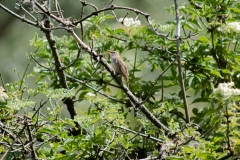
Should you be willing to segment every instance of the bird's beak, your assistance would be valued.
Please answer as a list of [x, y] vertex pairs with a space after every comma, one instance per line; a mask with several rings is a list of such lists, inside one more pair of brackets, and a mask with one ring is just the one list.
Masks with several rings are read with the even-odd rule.
[[108, 53], [111, 54], [115, 51], [108, 50]]

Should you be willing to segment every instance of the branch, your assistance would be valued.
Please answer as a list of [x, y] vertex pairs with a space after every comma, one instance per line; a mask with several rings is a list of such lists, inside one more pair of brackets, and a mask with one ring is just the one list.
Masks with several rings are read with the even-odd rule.
[[0, 3], [0, 8], [2, 8], [4, 10], [18, 19], [22, 20], [22, 21], [27, 23], [28, 24], [36, 27], [39, 28], [38, 22], [34, 22], [27, 19], [23, 16], [20, 16], [14, 12], [10, 10]]
[[104, 93], [100, 91], [99, 91], [93, 87], [86, 83], [78, 79], [66, 74], [66, 77], [70, 78], [82, 84], [83, 84], [94, 91], [112, 100], [122, 104], [126, 104], [124, 102], [120, 101], [117, 99], [108, 95], [107, 95]]
[[229, 136], [230, 138], [230, 126], [229, 122], [230, 124], [229, 116], [230, 118], [228, 111], [228, 104], [225, 104], [226, 109], [225, 107], [226, 111], [226, 116], [227, 130], [226, 136], [227, 142], [227, 148], [231, 153], [231, 147], [230, 140]]
[[81, 2], [83, 6], [85, 6], [89, 5], [95, 9], [95, 11], [98, 11], [98, 8], [94, 5], [90, 3], [88, 3], [85, 1], [79, 0], [79, 2]]
[[197, 9], [202, 9], [202, 7], [196, 3], [191, 0], [189, 0], [189, 3], [195, 7]]
[[114, 126], [116, 127], [129, 132], [133, 133], [137, 135], [139, 135], [143, 137], [145, 137], [158, 142], [162, 143], [163, 141], [155, 137], [145, 134], [140, 133], [129, 129], [121, 126]]
[[75, 64], [79, 58], [81, 51], [81, 47], [78, 51], [78, 53], [76, 59], [70, 64], [68, 66], [64, 66], [63, 69], [63, 70], [69, 68]]
[[157, 83], [162, 77], [169, 69], [175, 62], [177, 58], [175, 58], [169, 65], [158, 77], [152, 85], [152, 86], [148, 95], [145, 99], [145, 100], [142, 101], [142, 103], [146, 102], [148, 99], [152, 94], [152, 92], [154, 88]]
[[41, 67], [44, 68], [49, 71], [53, 71], [53, 69], [46, 67], [39, 63], [35, 57], [34, 57], [32, 53], [30, 53], [30, 55], [35, 62]]
[[136, 14], [140, 14], [146, 17], [147, 17], [151, 16], [147, 13], [145, 13], [141, 11], [134, 8], [120, 6], [112, 5], [107, 8], [101, 9], [94, 12], [93, 12], [87, 16], [80, 20], [78, 20], [72, 23], [75, 25], [78, 25], [76, 24], [80, 23], [85, 20], [92, 16], [97, 15], [99, 14], [97, 13], [99, 13], [110, 10], [120, 9], [129, 10], [135, 12]]
[[186, 93], [185, 89], [184, 82], [182, 74], [181, 57], [180, 44], [181, 40], [180, 39], [180, 27], [179, 12], [178, 7], [177, 0], [174, 0], [175, 6], [176, 20], [177, 26], [176, 33], [177, 31], [176, 36], [177, 42], [176, 40], [177, 50], [177, 54], [178, 66], [179, 76], [180, 86], [181, 84], [182, 97], [184, 102], [184, 106], [186, 119], [186, 123], [190, 123], [190, 119], [188, 110], [188, 105], [186, 97]]
[[[57, 73], [59, 80], [59, 82], [62, 88], [68, 89], [68, 87], [66, 79], [63, 68], [63, 65], [60, 59], [58, 50], [57, 49], [56, 42], [52, 33], [51, 30], [45, 29], [42, 28], [43, 33], [44, 32], [49, 44], [55, 63], [55, 69]], [[67, 109], [70, 115], [71, 119], [75, 119], [74, 118], [77, 114], [75, 109], [74, 106], [74, 102], [72, 98], [68, 97], [69, 98], [63, 99], [63, 103], [67, 106]], [[72, 135], [78, 135], [80, 132], [80, 128], [81, 128], [79, 124], [75, 121], [74, 122], [75, 124], [77, 129], [75, 129], [75, 126], [71, 131]], [[50, 28], [50, 22], [49, 20], [45, 20], [44, 24], [46, 28]]]

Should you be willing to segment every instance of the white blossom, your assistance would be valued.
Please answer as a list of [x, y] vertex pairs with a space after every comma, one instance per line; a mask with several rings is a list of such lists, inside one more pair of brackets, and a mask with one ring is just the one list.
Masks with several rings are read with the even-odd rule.
[[132, 26], [137, 27], [141, 25], [141, 21], [139, 20], [135, 20], [132, 18], [120, 18], [119, 21], [123, 23], [123, 25], [127, 27], [131, 27]]
[[228, 31], [232, 31], [235, 32], [240, 33], [240, 22], [231, 22], [227, 24], [226, 28]]
[[8, 99], [8, 95], [5, 93], [5, 89], [1, 86], [0, 87], [0, 101], [4, 102]]
[[42, 70], [38, 67], [34, 67], [33, 70], [33, 72], [38, 73]]
[[173, 24], [163, 24], [165, 25], [160, 25], [159, 28], [160, 31], [165, 32], [173, 29], [174, 27], [175, 29], [175, 25]]
[[90, 92], [89, 91], [86, 95], [90, 97], [95, 97], [96, 95]]
[[215, 88], [213, 92], [216, 93], [220, 93], [223, 97], [228, 98], [232, 97], [230, 96], [235, 96], [240, 95], [240, 89], [236, 89], [232, 88], [234, 86], [234, 82], [231, 82], [227, 83], [220, 83], [217, 88]]

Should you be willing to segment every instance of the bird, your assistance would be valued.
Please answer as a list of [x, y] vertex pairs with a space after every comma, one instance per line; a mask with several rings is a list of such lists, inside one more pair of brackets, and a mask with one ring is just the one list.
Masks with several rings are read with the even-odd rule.
[[124, 77], [125, 80], [128, 87], [129, 87], [128, 79], [129, 75], [127, 66], [123, 61], [120, 56], [118, 52], [114, 51], [108, 51], [108, 52], [110, 55], [111, 59], [111, 63], [113, 68], [116, 73]]

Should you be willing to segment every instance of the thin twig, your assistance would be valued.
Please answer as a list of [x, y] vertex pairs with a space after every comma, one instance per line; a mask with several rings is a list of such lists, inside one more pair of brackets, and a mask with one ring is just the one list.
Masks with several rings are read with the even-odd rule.
[[37, 59], [33, 56], [34, 55], [30, 53], [30, 55], [35, 62], [41, 67], [44, 68], [49, 71], [53, 71], [55, 70], [44, 66], [37, 61]]
[[181, 59], [180, 42], [181, 42], [180, 37], [180, 26], [179, 13], [177, 0], [174, 0], [175, 7], [176, 19], [177, 26], [176, 31], [176, 36], [177, 42], [176, 40], [177, 50], [177, 59], [178, 63], [179, 79], [181, 87], [182, 95], [182, 96], [184, 104], [185, 113], [186, 119], [186, 123], [190, 123], [189, 111], [188, 106], [186, 95], [186, 92], [183, 78], [182, 73]]
[[86, 1], [79, 0], [79, 2], [81, 2], [83, 6], [89, 5], [95, 9], [95, 11], [98, 11], [98, 9], [95, 5], [91, 3], [87, 3]]
[[54, 0], [55, 2], [55, 6], [57, 13], [60, 18], [64, 18], [63, 13], [62, 15], [62, 11], [59, 4], [58, 0]]
[[104, 93], [100, 91], [97, 92], [97, 89], [96, 89], [88, 84], [87, 84], [84, 82], [78, 79], [66, 74], [66, 77], [70, 78], [82, 84], [83, 84], [94, 91], [112, 100], [118, 102], [122, 104], [126, 104], [124, 102], [120, 101], [115, 98], [105, 94], [106, 93]]
[[78, 51], [77, 57], [75, 59], [72, 63], [67, 66], [62, 67], [63, 70], [68, 68], [72, 66], [76, 63], [80, 56], [81, 51], [81, 47]]
[[169, 69], [175, 62], [177, 58], [175, 58], [168, 66], [158, 77], [152, 85], [152, 86], [148, 95], [141, 103], [145, 103], [152, 94], [153, 90], [155, 86], [162, 77]]
[[230, 127], [229, 122], [230, 124], [229, 120], [230, 122], [229, 117], [228, 109], [228, 105], [226, 102], [225, 106], [226, 112], [226, 117], [227, 131], [226, 135], [227, 143], [227, 148], [230, 152], [231, 150], [230, 137], [229, 133], [230, 135]]
[[23, 132], [25, 130], [26, 126], [22, 126], [24, 127], [21, 129], [16, 137], [9, 147], [9, 148], [1, 158], [1, 160], [5, 160], [4, 159], [8, 153], [9, 153], [12, 148], [14, 144], [18, 139]]
[[33, 144], [34, 143], [33, 140], [32, 134], [29, 126], [27, 122], [27, 119], [25, 122], [26, 127], [27, 125], [27, 130], [30, 143], [28, 144], [30, 144], [31, 152], [32, 159], [36, 159], [37, 156], [34, 149]]
[[36, 21], [37, 21], [37, 18], [35, 17], [29, 12], [21, 5], [17, 3], [16, 4], [19, 8], [20, 9], [24, 10], [24, 12], [25, 12]]
[[0, 3], [0, 8], [1, 8], [7, 12], [8, 13], [12, 15], [18, 19], [22, 20], [22, 21], [27, 23], [28, 24], [36, 27], [39, 28], [38, 23], [36, 22], [31, 21], [27, 19], [23, 16], [21, 16], [12, 11]]
[[113, 2], [115, 0], [111, 0], [111, 2], [105, 7], [103, 8], [106, 8], [110, 6]]
[[131, 130], [122, 126], [114, 126], [116, 127], [129, 132], [133, 133], [137, 135], [151, 139], [158, 142], [162, 143], [163, 141], [157, 138], [146, 134], [142, 134], [142, 133]]

